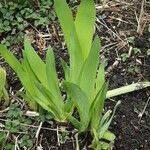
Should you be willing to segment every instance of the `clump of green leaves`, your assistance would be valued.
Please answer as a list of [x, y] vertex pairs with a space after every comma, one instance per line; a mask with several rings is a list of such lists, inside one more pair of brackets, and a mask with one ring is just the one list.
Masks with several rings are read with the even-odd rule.
[[[141, 53], [141, 49], [140, 49], [136, 47], [135, 46], [135, 41], [136, 37], [135, 36], [131, 36], [127, 38], [127, 40], [130, 46], [131, 44], [133, 47], [134, 48], [130, 47], [132, 48], [131, 51], [132, 51], [134, 55], [140, 54]], [[128, 57], [130, 57], [128, 53], [122, 53], [120, 56], [122, 61], [125, 62], [130, 58]]]
[[[69, 67], [66, 62], [62, 60], [62, 65], [64, 70], [65, 76], [63, 83], [61, 88], [58, 80], [55, 65], [55, 61], [53, 52], [51, 48], [48, 49], [45, 63], [41, 60], [34, 50], [26, 38], [25, 40], [23, 54], [23, 59], [19, 62], [6, 48], [1, 45], [1, 53], [6, 60], [15, 71], [20, 79], [25, 89], [26, 93], [26, 98], [28, 102], [32, 101], [37, 103], [43, 107], [43, 108], [51, 113], [53, 118], [58, 121], [61, 122], [68, 120], [81, 132], [85, 132], [89, 127], [92, 135], [96, 140], [95, 136], [99, 139], [103, 138], [109, 126], [111, 121], [114, 114], [111, 115], [110, 111], [103, 115], [103, 109], [106, 96], [107, 88], [107, 83], [105, 83], [104, 66], [99, 60], [100, 40], [96, 35], [93, 42], [94, 27], [96, 12], [95, 8], [94, 1], [88, 0], [82, 0], [77, 13], [75, 21], [72, 15], [72, 13], [66, 2], [64, 1], [55, 0], [54, 3], [56, 12], [58, 16], [62, 29], [64, 33], [64, 37], [67, 44], [68, 50], [70, 57]], [[74, 117], [72, 114], [75, 107], [77, 108], [79, 115], [80, 119]], [[66, 98], [65, 102], [61, 94], [62, 87], [65, 90], [67, 99]], [[103, 144], [95, 140], [92, 141], [97, 144], [93, 147], [101, 147]], [[31, 78], [27, 78], [28, 75]], [[91, 10], [89, 13], [89, 9]]]
[[[16, 135], [20, 132], [24, 132], [28, 133], [28, 127], [23, 125], [24, 124], [28, 125], [32, 124], [32, 120], [24, 116], [21, 110], [17, 104], [11, 104], [9, 107], [9, 109], [6, 115], [6, 119], [7, 119], [4, 125], [6, 131], [9, 131], [9, 134], [6, 134], [4, 131], [0, 133], [0, 147], [3, 147], [5, 149], [12, 150], [10, 149], [14, 150], [15, 141], [12, 140], [11, 137], [13, 134], [17, 134]], [[22, 148], [22, 147], [31, 148], [33, 145], [33, 143], [31, 139], [32, 138], [27, 135], [22, 135], [24, 136], [19, 136], [19, 147]]]
[[23, 116], [21, 109], [19, 108], [17, 104], [11, 104], [9, 108], [9, 112], [8, 110], [6, 117], [7, 117], [6, 125], [5, 123], [5, 128], [12, 133], [16, 133], [20, 131], [20, 130], [24, 130], [24, 129], [21, 125], [22, 123], [31, 124], [32, 122], [32, 120]]
[[18, 1], [3, 3], [0, 2], [0, 32], [1, 34], [5, 34], [10, 33], [6, 37], [2, 39], [1, 43], [7, 45], [5, 46], [9, 46], [13, 44], [17, 44], [19, 42], [23, 40], [24, 34], [24, 30], [29, 27], [30, 27], [30, 23], [31, 24], [36, 27], [43, 26], [41, 27], [45, 27], [45, 25], [48, 25], [50, 21], [54, 19], [55, 16], [53, 11], [51, 11], [50, 6], [52, 5], [52, 1], [44, 0], [40, 1], [42, 2], [39, 1], [38, 5], [36, 8], [37, 2], [26, 1], [22, 2], [23, 1]]
[[32, 148], [33, 147], [33, 143], [29, 136], [30, 135], [25, 135], [21, 138], [20, 143], [21, 144], [19, 144], [21, 148], [25, 147]]
[[130, 73], [133, 74], [140, 73], [140, 71], [141, 71], [139, 66], [135, 65], [134, 67], [134, 65], [130, 65], [127, 70], [129, 74]]
[[[79, 132], [85, 132], [90, 129], [93, 139], [91, 147], [98, 150], [101, 149], [108, 149], [110, 144], [114, 141], [115, 135], [108, 131], [109, 126], [113, 118], [117, 106], [120, 102], [117, 103], [115, 108], [112, 113], [110, 110], [105, 113], [103, 112], [105, 100], [108, 97], [119, 95], [120, 93], [128, 91], [132, 91], [137, 84], [131, 86], [129, 90], [126, 89], [129, 87], [120, 88], [118, 93], [116, 89], [114, 92], [107, 92], [107, 84], [105, 80], [105, 74], [104, 67], [103, 63], [99, 59], [99, 50], [101, 49], [100, 40], [98, 36], [94, 37], [93, 41], [94, 28], [96, 13], [94, 1], [88, 0], [82, 0], [77, 10], [77, 14], [75, 18], [72, 15], [72, 13], [65, 0], [54, 0], [54, 6], [62, 28], [67, 46], [69, 55], [70, 56], [69, 65], [63, 60], [61, 60], [63, 69], [64, 71], [65, 77], [61, 84], [57, 76], [55, 64], [55, 60], [53, 52], [51, 47], [48, 48], [46, 57], [46, 61], [43, 61], [37, 54], [34, 50], [29, 42], [25, 37], [24, 43], [23, 58], [19, 61], [15, 58], [13, 54], [2, 45], [0, 45], [0, 52], [5, 59], [17, 74], [22, 83], [25, 91], [25, 95], [27, 102], [34, 105], [37, 104], [41, 106], [44, 109], [50, 112], [52, 118], [60, 122], [70, 121]], [[76, 118], [73, 114], [75, 107], [78, 112], [79, 116]], [[64, 90], [66, 95], [66, 99], [63, 98], [62, 93], [62, 89]], [[145, 87], [150, 85], [148, 82]]]
[[46, 2], [44, 3], [39, 4], [40, 9], [39, 7], [35, 12], [34, 7], [32, 7], [30, 8], [26, 3], [22, 4], [19, 3], [9, 2], [6, 4], [1, 4], [0, 7], [0, 27], [0, 31], [1, 33], [6, 32], [8, 32], [12, 30], [13, 28], [13, 31], [16, 30], [22, 31], [29, 26], [28, 22], [29, 20], [31, 24], [33, 21], [33, 23], [36, 27], [40, 25], [44, 26], [46, 24], [52, 19], [52, 15], [54, 15], [49, 12], [49, 9], [52, 4], [53, 3], [49, 1], [48, 3], [48, 0], [46, 4]]

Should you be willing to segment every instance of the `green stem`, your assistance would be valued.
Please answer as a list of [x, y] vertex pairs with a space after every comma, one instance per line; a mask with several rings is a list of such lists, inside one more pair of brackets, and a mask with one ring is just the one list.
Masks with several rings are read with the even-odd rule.
[[145, 88], [150, 87], [150, 82], [138, 82], [140, 83], [136, 83], [129, 85], [114, 89], [107, 92], [106, 98], [110, 98], [116, 96], [117, 96], [131, 92]]

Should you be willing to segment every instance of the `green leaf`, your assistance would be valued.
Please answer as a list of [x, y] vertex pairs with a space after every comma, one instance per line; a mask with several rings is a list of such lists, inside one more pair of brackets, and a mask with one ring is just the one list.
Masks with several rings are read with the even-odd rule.
[[73, 83], [76, 83], [78, 80], [81, 68], [82, 68], [83, 62], [82, 55], [79, 48], [75, 46], [77, 46], [77, 44], [75, 39], [75, 35], [72, 33], [70, 36], [70, 72], [69, 81]]
[[5, 86], [6, 78], [6, 73], [4, 69], [2, 68], [0, 68], [0, 102], [1, 100], [1, 99], [4, 93], [3, 92]]
[[0, 144], [1, 146], [5, 143], [6, 139], [6, 133], [5, 133], [1, 131], [0, 136]]
[[25, 146], [31, 148], [33, 145], [32, 141], [28, 135], [24, 135], [21, 139], [20, 147], [24, 147]]
[[8, 143], [5, 145], [5, 150], [15, 150], [15, 145]]
[[77, 79], [78, 78], [81, 67], [83, 61], [83, 57], [82, 53], [78, 39], [74, 23], [73, 16], [72, 18], [72, 13], [67, 4], [65, 0], [54, 0], [55, 9], [60, 22], [61, 27], [63, 31], [65, 40], [68, 48], [70, 59], [70, 78], [71, 82], [75, 82]]
[[81, 71], [80, 78], [80, 86], [81, 88], [86, 94], [90, 99], [90, 102], [92, 98], [93, 99], [95, 93], [94, 92], [95, 84], [95, 80], [98, 66], [99, 62], [99, 55], [100, 45], [100, 41], [98, 37], [96, 37], [93, 42], [90, 53], [86, 61], [85, 62]]
[[112, 132], [108, 131], [106, 131], [103, 136], [102, 138], [111, 142], [113, 142], [114, 141], [116, 137]]
[[[58, 100], [57, 97], [54, 96], [53, 93], [52, 93], [43, 86], [40, 83], [36, 82], [36, 86], [37, 86], [39, 92], [42, 92], [38, 94], [38, 98], [40, 96], [43, 101], [43, 102], [37, 102], [45, 109], [45, 105], [44, 107], [42, 106], [46, 104], [45, 102], [46, 102], [47, 100], [47, 105], [46, 106], [50, 109], [46, 109], [47, 110], [53, 114], [54, 117], [55, 115], [55, 120], [59, 121], [63, 121], [67, 118], [66, 117], [64, 113], [65, 109], [64, 111], [64, 107], [63, 103], [62, 106], [59, 104], [60, 100], [62, 100], [62, 99]], [[44, 103], [44, 101], [45, 99], [45, 101]]]
[[27, 72], [27, 70], [21, 68], [17, 68], [17, 74], [26, 91], [27, 91], [31, 94], [32, 93], [34, 95], [36, 95], [35, 89], [34, 80], [32, 80], [32, 75], [31, 78], [27, 78], [31, 75]]
[[61, 60], [61, 65], [62, 65], [65, 76], [65, 79], [68, 80], [69, 79], [69, 75], [70, 69], [66, 62], [62, 59]]
[[60, 23], [64, 34], [65, 40], [69, 50], [70, 50], [70, 44], [69, 46], [70, 40], [70, 36], [72, 32], [75, 32], [74, 19], [73, 21], [72, 13], [66, 2], [66, 0], [54, 0], [54, 2], [55, 10], [59, 19], [59, 21]]
[[148, 27], [148, 32], [150, 32], [150, 23]]
[[104, 142], [100, 142], [101, 148], [103, 150], [109, 150], [110, 146], [108, 143]]
[[130, 44], [134, 44], [135, 40], [135, 37], [133, 36], [129, 37], [128, 36], [127, 40]]
[[63, 107], [63, 103], [61, 93], [59, 86], [59, 84], [57, 76], [55, 64], [55, 60], [53, 52], [51, 48], [49, 48], [47, 52], [46, 59], [46, 71], [47, 79], [49, 87], [50, 90], [57, 99], [54, 101], [58, 101], [56, 103], [57, 105], [58, 103], [61, 108]]
[[84, 58], [85, 60], [88, 56], [91, 48], [91, 46], [94, 30], [94, 26], [95, 22], [96, 12], [95, 5], [93, 0], [81, 0], [80, 6], [79, 6], [76, 17], [75, 22], [75, 26], [77, 34], [82, 51]]
[[75, 116], [70, 115], [69, 117], [68, 115], [68, 120], [73, 124], [75, 128], [81, 131], [82, 126], [82, 122], [81, 122], [74, 117]]
[[150, 56], [150, 49], [148, 49], [147, 52], [147, 56]]
[[21, 66], [19, 62], [12, 53], [8, 50], [7, 49], [6, 47], [0, 44], [0, 53], [11, 67], [16, 73], [17, 71], [17, 69], [22, 67]]
[[121, 54], [121, 58], [124, 63], [129, 57], [130, 56], [126, 53], [122, 53], [124, 54]]
[[91, 106], [91, 110], [90, 110], [92, 114], [91, 121], [91, 127], [93, 130], [93, 128], [97, 130], [99, 126], [103, 111], [105, 99], [106, 99], [107, 86], [108, 86], [105, 82], [102, 87], [99, 91], [94, 100]]
[[[50, 104], [47, 98], [43, 97], [43, 95], [41, 96], [41, 93], [39, 93], [39, 91], [37, 91], [39, 94], [37, 94], [37, 95], [35, 94], [35, 95], [31, 94], [28, 93], [28, 96], [27, 97], [28, 99], [31, 99], [33, 101], [37, 102], [41, 107], [43, 107], [43, 109], [47, 110], [47, 111], [51, 111], [51, 107], [50, 107]], [[40, 95], [39, 94], [40, 94]]]
[[39, 81], [37, 77], [30, 66], [29, 62], [28, 61], [27, 57], [24, 50], [22, 50], [23, 55], [23, 59], [21, 59], [21, 63], [22, 67], [28, 74], [29, 75], [30, 75], [31, 80], [35, 81]]
[[105, 74], [104, 65], [102, 62], [99, 66], [99, 67], [96, 79], [96, 91], [95, 89], [96, 93], [97, 94], [102, 87], [105, 82]]
[[36, 102], [42, 106], [43, 107], [45, 108], [43, 109], [49, 110], [49, 106], [48, 108], [49, 103], [47, 99], [42, 95], [41, 91], [38, 90], [35, 84], [35, 80], [33, 80], [32, 75], [31, 78], [26, 78], [31, 75], [27, 72], [27, 70], [20, 70], [20, 68], [18, 68], [18, 75], [25, 89], [27, 94], [26, 94], [25, 98], [26, 96], [26, 100], [29, 100], [29, 104], [31, 100], [33, 105], [35, 101]]
[[141, 53], [141, 50], [138, 48], [134, 48], [132, 49], [134, 52], [134, 54]]
[[[79, 131], [82, 132], [86, 130], [89, 124], [90, 116], [90, 111], [89, 113], [90, 107], [89, 100], [87, 96], [78, 85], [72, 83], [66, 82], [64, 82], [64, 87], [66, 91], [70, 97], [70, 100], [73, 101], [73, 102], [77, 108], [79, 112], [80, 120], [81, 127], [77, 130], [81, 130]], [[76, 124], [77, 123], [73, 124], [76, 125]], [[72, 123], [74, 123], [73, 121]]]
[[32, 70], [35, 74], [39, 81], [47, 88], [48, 88], [47, 76], [46, 75], [46, 67], [44, 63], [34, 50], [33, 48], [27, 39], [25, 37], [24, 46], [25, 50], [25, 54], [27, 58], [29, 63]]
[[99, 138], [101, 139], [104, 135], [108, 129], [113, 118], [115, 114], [116, 110], [119, 104], [120, 106], [121, 102], [122, 101], [118, 101], [116, 105], [115, 106], [115, 107], [111, 116], [110, 117], [110, 113], [112, 112], [108, 111], [106, 113], [102, 118], [100, 124], [98, 134], [99, 132]]

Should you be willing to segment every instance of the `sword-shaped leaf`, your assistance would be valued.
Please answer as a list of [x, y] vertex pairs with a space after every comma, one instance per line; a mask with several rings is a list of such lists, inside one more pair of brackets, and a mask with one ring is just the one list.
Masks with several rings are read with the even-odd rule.
[[70, 69], [67, 63], [62, 59], [61, 60], [61, 64], [64, 72], [65, 78], [65, 80], [68, 80], [69, 79], [69, 75]]
[[102, 87], [105, 82], [105, 74], [104, 65], [102, 62], [99, 66], [97, 75], [96, 80], [96, 90], [95, 88], [96, 94], [97, 94]]
[[107, 84], [104, 83], [102, 87], [99, 91], [94, 100], [91, 106], [91, 109], [90, 110], [92, 114], [91, 117], [92, 115], [91, 120], [91, 128], [93, 128], [97, 130], [99, 126], [99, 125], [102, 115], [104, 104], [106, 97], [107, 88]]
[[3, 91], [5, 86], [6, 78], [6, 73], [4, 69], [0, 68], [0, 100], [3, 94]]
[[99, 62], [99, 55], [100, 45], [100, 41], [98, 37], [96, 37], [93, 42], [90, 53], [82, 69], [80, 76], [80, 86], [81, 88], [91, 100], [92, 97], [92, 100], [94, 95], [95, 81], [96, 75]]
[[90, 105], [89, 100], [87, 96], [79, 86], [75, 84], [68, 82], [64, 82], [64, 87], [67, 92], [69, 96], [71, 101], [73, 101], [74, 104], [77, 108], [79, 113], [81, 126], [79, 130], [81, 131], [81, 132], [86, 130], [89, 124], [90, 116]]
[[4, 46], [0, 44], [0, 54], [3, 56], [6, 61], [11, 67], [15, 72], [17, 72], [17, 68], [20, 68], [21, 66], [19, 62], [11, 52]]
[[91, 47], [94, 30], [94, 26], [95, 22], [96, 11], [94, 3], [94, 0], [81, 0], [80, 6], [79, 6], [76, 17], [75, 22], [75, 26], [77, 34], [82, 51], [84, 58], [85, 60], [88, 57]]
[[79, 74], [80, 69], [82, 64], [83, 58], [83, 56], [80, 45], [77, 35], [75, 27], [73, 18], [72, 13], [67, 4], [65, 0], [54, 0], [55, 9], [58, 17], [59, 19], [60, 24], [63, 31], [65, 40], [68, 48], [70, 59], [70, 77], [71, 82], [74, 82], [78, 76]]
[[58, 104], [61, 109], [62, 109], [63, 105], [64, 107], [63, 102], [63, 100], [61, 94], [60, 87], [59, 89], [59, 84], [56, 71], [55, 64], [55, 60], [53, 52], [51, 48], [49, 48], [47, 52], [46, 59], [46, 71], [47, 79], [50, 91], [49, 89], [49, 91], [54, 95], [56, 99], [55, 98], [54, 102], [57, 106]]
[[6, 76], [6, 71], [2, 68], [0, 68], [0, 103], [3, 97], [4, 101], [5, 99], [5, 104], [8, 104], [9, 100], [9, 97], [7, 92], [5, 88]]
[[33, 48], [27, 39], [25, 37], [24, 46], [25, 50], [25, 54], [32, 70], [37, 77], [40, 82], [47, 88], [48, 88], [48, 86], [46, 74], [46, 68], [45, 64], [38, 55]]
[[[52, 91], [47, 90], [45, 87], [40, 84], [41, 83], [36, 82], [36, 86], [38, 91], [39, 91], [40, 94], [42, 94], [43, 98], [40, 98], [44, 100], [44, 97], [48, 102], [49, 109], [48, 111], [52, 113], [54, 113], [52, 114], [56, 117], [53, 119], [56, 119], [58, 121], [65, 121], [66, 117], [64, 113], [64, 109], [63, 105], [61, 106], [59, 102], [53, 93], [50, 92]], [[38, 98], [40, 96], [39, 94]], [[60, 100], [62, 100], [61, 98]]]

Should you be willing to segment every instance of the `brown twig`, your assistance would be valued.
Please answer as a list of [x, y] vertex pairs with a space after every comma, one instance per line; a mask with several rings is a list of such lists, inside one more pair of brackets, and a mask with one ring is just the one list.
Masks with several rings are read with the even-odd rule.
[[141, 35], [142, 33], [142, 25], [144, 13], [144, 8], [145, 0], [142, 0], [140, 13], [139, 18], [137, 20], [138, 24], [137, 29], [137, 33]]
[[143, 116], [148, 105], [150, 100], [150, 97], [149, 97], [142, 111], [139, 115], [139, 117], [138, 115], [139, 119], [138, 123], [140, 123], [141, 120]]

